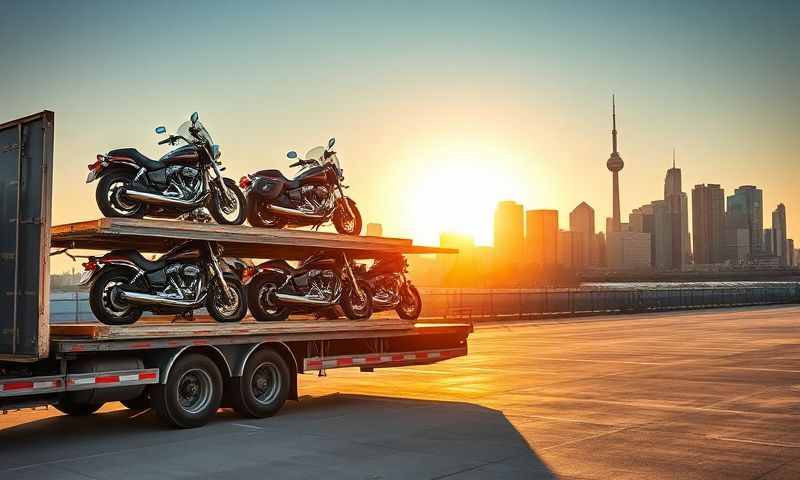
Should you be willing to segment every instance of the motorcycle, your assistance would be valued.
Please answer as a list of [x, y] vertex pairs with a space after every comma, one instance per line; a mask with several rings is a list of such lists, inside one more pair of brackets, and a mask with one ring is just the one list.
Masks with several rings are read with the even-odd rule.
[[312, 226], [316, 229], [326, 222], [331, 220], [339, 233], [350, 235], [359, 235], [362, 228], [362, 220], [361, 215], [354, 201], [344, 195], [343, 188], [349, 188], [342, 184], [344, 178], [342, 169], [336, 152], [331, 150], [335, 143], [335, 139], [331, 138], [327, 147], [316, 147], [308, 152], [305, 159], [298, 159], [297, 152], [289, 151], [286, 157], [298, 160], [289, 167], [300, 167], [298, 174], [291, 180], [285, 177], [279, 170], [271, 169], [259, 171], [241, 178], [239, 186], [245, 193], [247, 200], [247, 218], [252, 227], [281, 228], [288, 226]]
[[350, 262], [344, 252], [336, 255], [323, 252], [312, 256], [302, 261], [296, 269], [283, 260], [271, 260], [258, 265], [248, 276], [252, 278], [248, 287], [248, 301], [250, 312], [257, 321], [285, 321], [291, 313], [313, 313], [338, 305], [349, 319], [355, 320], [369, 318], [372, 313], [372, 292], [366, 281], [356, 279], [350, 267]]
[[84, 266], [79, 285], [90, 285], [90, 308], [99, 321], [108, 325], [128, 325], [136, 322], [145, 310], [160, 314], [186, 314], [204, 306], [217, 322], [239, 322], [247, 313], [247, 298], [245, 286], [240, 276], [233, 272], [230, 262], [222, 258], [222, 248], [214, 242], [190, 240], [178, 245], [154, 261], [146, 259], [136, 250], [114, 250], [101, 257], [90, 257]]
[[[183, 123], [175, 134], [159, 142], [159, 145], [168, 144], [176, 148], [157, 160], [150, 159], [134, 148], [124, 148], [112, 150], [105, 155], [98, 155], [95, 163], [88, 165], [89, 172], [86, 184], [99, 179], [96, 191], [96, 203], [105, 217], [139, 218], [149, 216], [207, 221], [206, 206], [216, 223], [238, 225], [244, 222], [246, 214], [245, 197], [234, 180], [222, 176], [223, 167], [220, 160], [221, 154], [219, 145], [214, 144], [208, 131], [199, 120], [199, 116], [195, 111], [188, 121]], [[156, 127], [156, 134], [166, 134], [165, 126]]]
[[[357, 279], [367, 283], [372, 293], [372, 300], [373, 312], [385, 311], [394, 309], [401, 318], [409, 320], [416, 320], [421, 313], [422, 303], [421, 297], [417, 289], [406, 276], [408, 269], [407, 259], [399, 254], [391, 254], [378, 258], [369, 268], [364, 264], [353, 264], [352, 269]], [[337, 318], [339, 314], [334, 307], [319, 313], [320, 318], [331, 319]]]

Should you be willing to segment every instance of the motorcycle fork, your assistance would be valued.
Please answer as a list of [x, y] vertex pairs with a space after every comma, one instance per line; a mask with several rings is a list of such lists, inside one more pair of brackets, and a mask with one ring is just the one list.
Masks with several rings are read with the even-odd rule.
[[352, 284], [352, 287], [359, 298], [363, 298], [363, 294], [357, 282], [355, 275], [354, 275], [350, 265], [350, 261], [346, 253], [342, 251], [342, 257], [345, 265], [345, 269]]
[[228, 286], [226, 281], [224, 280], [224, 276], [213, 248], [210, 242], [206, 243], [210, 259], [210, 266], [212, 273], [216, 278], [225, 296], [226, 301], [230, 302], [232, 299], [232, 294]]
[[350, 206], [350, 202], [347, 199], [344, 193], [342, 188], [341, 183], [337, 178], [336, 184], [339, 192], [341, 201], [344, 203], [346, 210], [350, 217], [351, 218], [355, 218], [355, 216]]

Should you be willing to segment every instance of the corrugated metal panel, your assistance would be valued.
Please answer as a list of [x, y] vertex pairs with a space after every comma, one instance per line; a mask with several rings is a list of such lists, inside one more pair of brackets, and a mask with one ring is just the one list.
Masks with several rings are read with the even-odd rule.
[[54, 112], [45, 111], [0, 125], [0, 246], [0, 359], [26, 361], [32, 361], [48, 355], [49, 265], [53, 146]]

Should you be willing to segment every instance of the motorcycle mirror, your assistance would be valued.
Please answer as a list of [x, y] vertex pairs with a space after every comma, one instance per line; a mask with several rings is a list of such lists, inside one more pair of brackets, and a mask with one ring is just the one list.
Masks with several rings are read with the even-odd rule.
[[195, 113], [192, 113], [190, 119], [192, 123], [192, 124], [196, 124], [199, 119], [199, 116], [197, 112], [193, 112]]
[[330, 138], [329, 142], [328, 143], [328, 147], [329, 149], [333, 147], [335, 143], [335, 138]]
[[163, 126], [159, 126], [155, 128], [155, 133], [160, 134], [165, 134], [166, 132], [166, 128]]
[[297, 158], [297, 153], [294, 151], [290, 151], [287, 153], [287, 157], [291, 159], [293, 159]]

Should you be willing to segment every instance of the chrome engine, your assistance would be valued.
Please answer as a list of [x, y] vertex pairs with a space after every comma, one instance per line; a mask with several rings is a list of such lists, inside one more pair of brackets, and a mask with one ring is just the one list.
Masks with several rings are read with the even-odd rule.
[[174, 165], [166, 168], [166, 175], [168, 183], [168, 187], [162, 194], [165, 196], [187, 200], [191, 200], [195, 198], [199, 195], [202, 188], [202, 176], [199, 170], [188, 166]]
[[330, 187], [319, 185], [316, 186], [310, 185], [301, 187], [301, 194], [303, 199], [303, 203], [300, 208], [302, 211], [306, 211], [308, 213], [324, 213], [330, 210], [333, 206], [333, 196]]
[[376, 277], [371, 281], [373, 288], [373, 304], [379, 308], [394, 308], [401, 302], [400, 291], [402, 284], [402, 280], [400, 274], [387, 274]]
[[185, 264], [177, 263], [166, 266], [167, 286], [163, 291], [157, 293], [158, 296], [177, 300], [186, 300], [198, 298], [202, 289], [202, 283], [203, 279], [200, 268], [193, 264]]
[[312, 269], [302, 276], [306, 277], [308, 289], [304, 296], [311, 300], [323, 302], [335, 302], [341, 293], [342, 283], [338, 275], [334, 272], [330, 270], [326, 270]]

